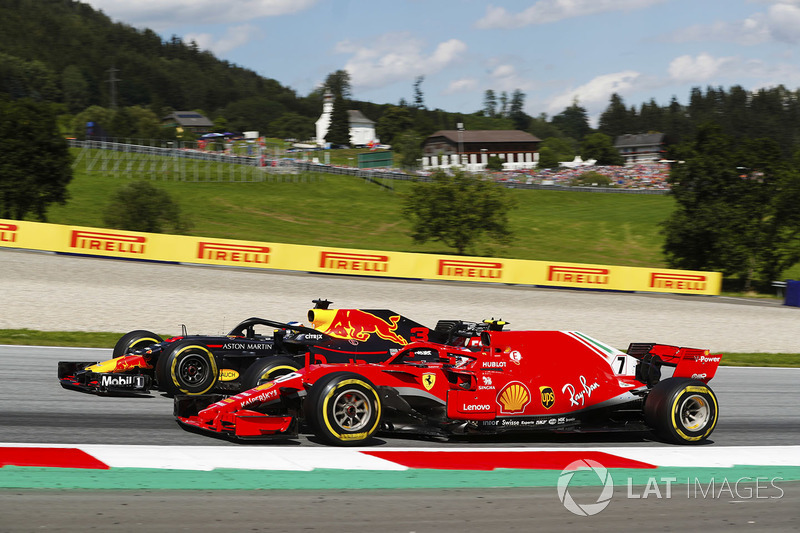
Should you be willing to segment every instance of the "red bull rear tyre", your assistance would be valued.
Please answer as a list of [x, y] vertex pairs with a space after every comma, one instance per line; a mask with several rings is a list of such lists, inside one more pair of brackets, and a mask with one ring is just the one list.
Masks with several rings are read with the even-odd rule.
[[286, 357], [265, 357], [254, 362], [243, 375], [241, 385], [241, 390], [247, 390], [263, 384], [273, 380], [280, 376], [294, 372], [301, 366], [291, 359]]
[[160, 336], [150, 331], [144, 330], [134, 330], [122, 336], [114, 346], [113, 353], [114, 358], [122, 356], [131, 351], [141, 349], [154, 344], [164, 341]]

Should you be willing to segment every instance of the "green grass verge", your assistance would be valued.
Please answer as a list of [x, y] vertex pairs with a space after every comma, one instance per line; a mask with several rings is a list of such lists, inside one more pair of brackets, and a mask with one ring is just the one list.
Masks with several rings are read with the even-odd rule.
[[[220, 469], [209, 471], [191, 471], [136, 468], [116, 468], [101, 470], [5, 466], [0, 469], [0, 489], [157, 490], [314, 490], [324, 489], [347, 490], [525, 487], [556, 487], [561, 473], [557, 470], [515, 469], [500, 469], [489, 471], [418, 469], [399, 471], [315, 469], [311, 471]], [[760, 480], [763, 497], [778, 497], [783, 489], [777, 489], [786, 482], [800, 480], [800, 467], [747, 465], [730, 468], [714, 467], [703, 468], [663, 467], [655, 469], [607, 469], [616, 487], [645, 486], [652, 490], [652, 483], [664, 485], [666, 480], [674, 481], [670, 495], [677, 498], [702, 498], [702, 492], [724, 501], [736, 498], [739, 494], [729, 492], [737, 480], [743, 480], [741, 494], [747, 494], [745, 487]], [[594, 471], [575, 471], [569, 486], [596, 486], [602, 483]], [[641, 496], [644, 490], [638, 489], [633, 493]], [[770, 480], [775, 480], [776, 485], [770, 485]]]
[[[95, 171], [86, 171], [86, 161], [98, 156], [95, 150], [82, 154], [77, 148], [72, 153], [81, 158], [69, 187], [69, 199], [65, 205], [52, 205], [47, 213], [50, 223], [103, 227], [103, 212], [117, 188], [136, 179], [156, 179], [155, 185], [170, 194], [193, 224], [191, 234], [205, 237], [422, 253], [455, 253], [442, 243], [415, 244], [410, 237], [410, 226], [401, 213], [402, 199], [412, 186], [409, 181], [383, 180], [395, 190], [390, 191], [353, 176], [313, 173], [267, 177], [263, 182], [245, 182], [242, 173], [255, 170], [216, 163], [181, 163], [152, 173], [152, 164], [135, 161], [119, 163], [117, 172], [100, 172], [101, 162], [95, 162]], [[661, 226], [675, 207], [674, 199], [668, 196], [512, 189], [508, 192], [517, 199], [518, 208], [509, 213], [509, 224], [515, 239], [508, 245], [488, 243], [473, 250], [469, 254], [517, 259], [573, 262], [661, 268], [667, 266], [662, 250], [664, 235], [660, 234]], [[357, 157], [356, 151], [330, 151], [333, 164]], [[180, 164], [196, 165], [186, 170], [185, 181], [175, 180]], [[800, 279], [799, 263], [784, 275], [790, 279]], [[115, 163], [109, 161], [107, 169], [114, 168]]]
[[[442, 243], [415, 244], [410, 237], [411, 228], [401, 213], [403, 196], [413, 187], [411, 181], [383, 180], [394, 188], [394, 193], [356, 177], [315, 173], [268, 177], [264, 182], [239, 182], [237, 174], [230, 175], [231, 166], [216, 164], [210, 172], [201, 171], [197, 182], [189, 172], [186, 182], [163, 178], [163, 173], [157, 174], [156, 186], [170, 194], [193, 224], [191, 233], [205, 237], [425, 253], [455, 253]], [[659, 224], [674, 210], [674, 199], [666, 196], [611, 194], [513, 189], [508, 192], [517, 199], [518, 208], [508, 214], [515, 241], [508, 245], [488, 244], [473, 250], [473, 254], [519, 259], [662, 267], [667, 266], [660, 248], [663, 242]], [[47, 212], [50, 223], [103, 227], [103, 213], [116, 189], [134, 180], [152, 178], [137, 165], [121, 164], [118, 172], [87, 171], [82, 163], [75, 169], [66, 205], [52, 205]]]
[[[123, 333], [103, 332], [82, 332], [70, 331], [64, 332], [42, 331], [23, 329], [0, 329], [0, 344], [11, 345], [54, 346], [100, 348], [112, 348]], [[726, 366], [775, 367], [800, 367], [800, 354], [770, 353], [724, 353], [721, 365]], [[171, 335], [161, 335], [166, 338]]]

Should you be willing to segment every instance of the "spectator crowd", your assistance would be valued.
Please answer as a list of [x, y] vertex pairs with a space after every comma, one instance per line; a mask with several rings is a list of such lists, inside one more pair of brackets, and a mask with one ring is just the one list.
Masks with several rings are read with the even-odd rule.
[[588, 172], [593, 172], [608, 177], [610, 182], [607, 186], [618, 188], [637, 189], [670, 189], [667, 181], [669, 174], [669, 163], [654, 163], [631, 166], [582, 166], [573, 168], [539, 169], [497, 172], [492, 174], [495, 180], [506, 183], [519, 183], [545, 185], [566, 186], [573, 185], [580, 176]]

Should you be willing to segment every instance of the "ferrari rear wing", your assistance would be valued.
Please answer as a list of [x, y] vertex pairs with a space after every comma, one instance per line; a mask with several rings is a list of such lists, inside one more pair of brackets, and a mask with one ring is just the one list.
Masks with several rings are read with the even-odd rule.
[[707, 382], [714, 377], [722, 357], [722, 354], [710, 354], [709, 350], [681, 347], [651, 343], [630, 343], [627, 354], [641, 361], [637, 367], [637, 377], [648, 383], [652, 381], [654, 372], [660, 374], [657, 367], [664, 366], [676, 367], [672, 377], [683, 377], [701, 380]]

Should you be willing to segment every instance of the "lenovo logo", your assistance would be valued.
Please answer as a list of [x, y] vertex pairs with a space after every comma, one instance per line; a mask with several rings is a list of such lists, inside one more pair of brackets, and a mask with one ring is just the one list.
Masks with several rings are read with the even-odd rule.
[[16, 239], [18, 227], [17, 225], [13, 224], [0, 223], [0, 242], [16, 242]]
[[447, 260], [440, 259], [438, 262], [438, 275], [445, 276], [459, 277], [471, 279], [499, 279], [502, 275], [502, 263], [494, 262]]
[[609, 270], [604, 268], [577, 267], [550, 265], [548, 268], [548, 281], [553, 281], [565, 283], [574, 283], [590, 285], [604, 285], [609, 283]]
[[707, 285], [707, 277], [703, 275], [664, 273], [653, 272], [651, 275], [650, 284], [650, 288], [685, 290], [691, 290], [702, 291], [706, 289]]
[[361, 272], [388, 272], [388, 267], [389, 257], [384, 255], [332, 252], [322, 251], [320, 257], [320, 267], [328, 269]]
[[110, 233], [73, 230], [70, 245], [73, 248], [106, 252], [111, 252], [135, 254], [143, 254], [145, 250], [146, 237]]
[[265, 246], [228, 244], [211, 242], [200, 242], [198, 246], [198, 258], [210, 260], [254, 264], [267, 264], [269, 261], [269, 256], [270, 248]]

